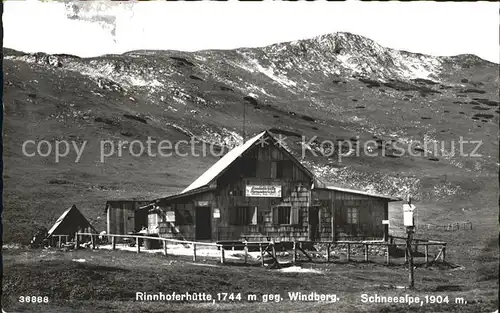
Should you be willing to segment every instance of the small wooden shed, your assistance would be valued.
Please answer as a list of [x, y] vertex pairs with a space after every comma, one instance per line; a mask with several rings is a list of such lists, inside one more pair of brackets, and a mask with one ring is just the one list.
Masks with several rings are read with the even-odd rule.
[[73, 239], [77, 232], [92, 233], [98, 233], [81, 212], [80, 212], [74, 203], [71, 207], [64, 211], [51, 228], [48, 232], [48, 238], [59, 237], [61, 236], [65, 238], [65, 242]]
[[147, 227], [147, 221], [148, 215], [147, 211], [141, 210], [140, 208], [149, 204], [152, 201], [133, 199], [115, 199], [106, 201], [105, 211], [107, 218], [107, 234], [125, 234], [134, 233], [140, 231], [143, 227]]

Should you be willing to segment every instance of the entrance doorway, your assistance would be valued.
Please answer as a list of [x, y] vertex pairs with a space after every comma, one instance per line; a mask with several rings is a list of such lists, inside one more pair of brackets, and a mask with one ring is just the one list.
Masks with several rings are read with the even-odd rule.
[[320, 208], [319, 206], [311, 206], [309, 209], [309, 240], [314, 241], [320, 239], [319, 224], [320, 220], [319, 216]]
[[195, 218], [196, 225], [195, 230], [195, 240], [212, 240], [212, 232], [211, 225], [212, 227], [211, 214], [211, 207], [196, 207]]

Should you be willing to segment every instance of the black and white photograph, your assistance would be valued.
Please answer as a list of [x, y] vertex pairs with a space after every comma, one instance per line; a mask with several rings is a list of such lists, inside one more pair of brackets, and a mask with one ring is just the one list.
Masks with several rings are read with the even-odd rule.
[[369, 1], [140, 1], [2, 0], [2, 161], [2, 312], [98, 313], [103, 312], [387, 312], [499, 312], [499, 82], [500, 41], [499, 4], [494, 2]]

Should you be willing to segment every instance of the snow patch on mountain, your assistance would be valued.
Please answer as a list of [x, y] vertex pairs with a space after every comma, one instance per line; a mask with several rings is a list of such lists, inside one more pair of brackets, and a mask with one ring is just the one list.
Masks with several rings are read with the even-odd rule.
[[271, 63], [270, 67], [265, 67], [261, 65], [257, 59], [252, 56], [250, 56], [243, 52], [239, 52], [243, 57], [247, 64], [237, 64], [242, 68], [246, 69], [248, 71], [253, 73], [255, 72], [259, 72], [266, 76], [276, 83], [287, 89], [291, 89], [289, 88], [294, 87], [298, 84], [291, 80], [278, 70], [275, 65]]
[[391, 50], [391, 54], [394, 61], [397, 67], [398, 66], [401, 70], [402, 77], [410, 78], [437, 79], [439, 74], [442, 70], [442, 61], [437, 57], [425, 56], [421, 55], [417, 57], [418, 56], [412, 56], [408, 54], [404, 55], [402, 51]]
[[274, 98], [276, 97], [268, 93], [265, 89], [254, 84], [249, 83], [245, 83], [245, 85], [244, 89], [259, 93], [266, 96]]
[[285, 76], [281, 74], [277, 71], [276, 70], [273, 65], [269, 68], [265, 68], [260, 65], [257, 60], [253, 60], [251, 61], [258, 71], [262, 73], [278, 83], [283, 86], [287, 88], [291, 87], [295, 87], [297, 84]]
[[243, 142], [243, 138], [238, 132], [222, 127], [218, 132], [208, 127], [204, 127], [199, 137], [202, 140], [209, 143], [214, 144], [232, 149], [232, 148], [242, 144]]

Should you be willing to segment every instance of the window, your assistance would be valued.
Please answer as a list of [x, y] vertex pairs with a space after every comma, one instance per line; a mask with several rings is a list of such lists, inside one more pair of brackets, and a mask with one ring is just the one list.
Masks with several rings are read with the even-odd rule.
[[283, 206], [278, 206], [273, 208], [273, 222], [274, 224], [283, 225], [295, 225], [299, 224], [299, 208], [297, 207]]
[[257, 224], [257, 207], [233, 207], [235, 208], [230, 208], [231, 220], [231, 224], [234, 225], [253, 225]]
[[176, 209], [175, 212], [175, 225], [192, 225], [193, 223], [193, 219], [189, 210], [185, 209]]
[[359, 215], [358, 208], [348, 208], [347, 211], [347, 223], [350, 224], [358, 224], [358, 217]]
[[228, 195], [231, 196], [244, 196], [244, 193], [242, 189], [238, 186], [237, 187], [231, 188], [231, 187], [227, 189]]
[[277, 162], [276, 173], [276, 178], [292, 178], [292, 172], [293, 164], [291, 160], [284, 160]]
[[257, 171], [257, 162], [256, 160], [251, 158], [246, 158], [242, 163], [242, 168], [243, 176], [245, 177], [249, 177], [251, 178], [256, 177]]
[[291, 207], [278, 207], [278, 224], [290, 224]]

